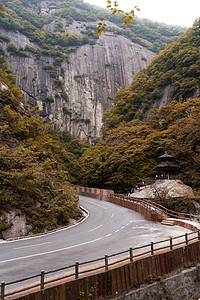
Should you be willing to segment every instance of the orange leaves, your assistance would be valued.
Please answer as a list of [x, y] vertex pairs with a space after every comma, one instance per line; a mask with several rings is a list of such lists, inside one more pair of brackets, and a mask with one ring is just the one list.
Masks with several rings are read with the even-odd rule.
[[[135, 15], [135, 10], [140, 11], [140, 10], [136, 5], [133, 10], [132, 9], [129, 13], [125, 13], [123, 10], [119, 9], [118, 10], [118, 5], [119, 6], [117, 1], [115, 1], [114, 0], [113, 5], [111, 0], [107, 0], [107, 9], [109, 9], [110, 10], [112, 15], [116, 14], [118, 15], [122, 13], [123, 14], [125, 14], [121, 19], [125, 25], [125, 26], [130, 25], [131, 25], [131, 21], [132, 22]], [[98, 25], [95, 35], [101, 35], [102, 32], [106, 33], [106, 23], [103, 23], [103, 18], [98, 19], [102, 22], [99, 22]]]

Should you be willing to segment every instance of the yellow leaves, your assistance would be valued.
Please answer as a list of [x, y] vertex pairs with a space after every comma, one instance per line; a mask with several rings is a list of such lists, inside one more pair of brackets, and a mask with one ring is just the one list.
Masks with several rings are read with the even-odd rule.
[[138, 11], [140, 11], [140, 10], [137, 6], [133, 7]]
[[0, 15], [1, 17], [4, 13], [4, 7], [2, 3], [0, 3]]
[[102, 18], [98, 19], [103, 22], [99, 22], [98, 24], [98, 28], [95, 33], [95, 37], [97, 35], [101, 35], [102, 31], [105, 33], [106, 33], [106, 26], [107, 26], [104, 22], [103, 24], [104, 19]]
[[106, 33], [106, 28], [104, 27], [102, 27], [104, 33]]
[[[130, 25], [131, 25], [133, 18], [135, 15], [135, 10], [140, 11], [140, 10], [136, 5], [133, 10], [132, 10], [128, 13], [126, 13], [122, 10], [116, 8], [120, 5], [118, 5], [118, 1], [114, 1], [113, 3], [113, 5], [111, 0], [107, 0], [107, 9], [109, 9], [112, 13], [112, 15], [116, 14], [118, 15], [122, 13], [125, 14], [121, 19], [124, 22], [125, 26]], [[96, 35], [101, 35], [102, 32], [106, 33], [106, 24], [98, 23], [98, 28], [95, 34]], [[98, 19], [101, 21], [103, 21], [103, 18]]]
[[112, 13], [113, 14], [115, 14], [117, 11], [118, 10], [114, 8], [110, 8], [113, 10]]
[[100, 36], [102, 32], [102, 31], [101, 27], [100, 29], [97, 29], [96, 33], [95, 31], [95, 36], [99, 34]]

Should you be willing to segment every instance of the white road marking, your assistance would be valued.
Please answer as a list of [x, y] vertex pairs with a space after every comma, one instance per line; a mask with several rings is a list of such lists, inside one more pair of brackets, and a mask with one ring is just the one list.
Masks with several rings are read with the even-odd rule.
[[119, 230], [116, 230], [115, 233], [119, 232]]
[[28, 258], [40, 256], [54, 253], [59, 252], [66, 250], [67, 250], [81, 246], [86, 245], [100, 240], [103, 238], [99, 238], [94, 240], [93, 240], [83, 243], [71, 246], [64, 248], [59, 249], [47, 252], [41, 253], [39, 253], [35, 254], [22, 257], [15, 258], [7, 260], [1, 261], [0, 260], [0, 264], [14, 261], [19, 260], [26, 259]]
[[124, 226], [120, 228], [122, 229], [126, 228], [124, 227]]
[[130, 224], [128, 223], [125, 225], [128, 226]]
[[110, 234], [106, 235], [106, 237], [108, 237], [112, 235], [113, 234]]
[[77, 223], [73, 225], [63, 228], [55, 230], [54, 231], [43, 234], [39, 234], [35, 236], [29, 237], [20, 238], [11, 240], [9, 240], [11, 241], [7, 240], [0, 243], [5, 243], [8, 244], [6, 243], [22, 242], [20, 241], [35, 239], [45, 237], [49, 235], [55, 234], [59, 232], [67, 230], [79, 225], [83, 222], [88, 218], [90, 214], [89, 211], [88, 211], [83, 207], [81, 206], [79, 207], [87, 213], [87, 215], [84, 219]]

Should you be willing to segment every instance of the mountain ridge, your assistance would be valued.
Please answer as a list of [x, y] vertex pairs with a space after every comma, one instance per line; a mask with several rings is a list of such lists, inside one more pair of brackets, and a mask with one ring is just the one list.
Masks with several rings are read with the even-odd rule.
[[[95, 21], [99, 15], [108, 17], [108, 12], [86, 4], [81, 1], [34, 1], [31, 5], [29, 14], [24, 8], [29, 2], [22, 0], [2, 1], [6, 9], [6, 16], [0, 22], [2, 36], [2, 45], [8, 52], [13, 71], [17, 77], [16, 84], [23, 92], [25, 103], [31, 106], [38, 105], [42, 112], [54, 125], [56, 129], [69, 130], [73, 135], [91, 142], [100, 136], [101, 121], [104, 111], [111, 108], [114, 95], [124, 86], [129, 86], [134, 76], [141, 69], [147, 66], [156, 54], [150, 51], [163, 46], [166, 42], [170, 42], [170, 33], [174, 39], [183, 29], [176, 27], [165, 27], [150, 21], [149, 28], [136, 18], [133, 23], [135, 34], [131, 28], [125, 30], [119, 27], [121, 23], [120, 18], [112, 16], [110, 21], [117, 21], [113, 28], [109, 27], [106, 35], [99, 38], [95, 37]], [[153, 28], [154, 26], [164, 32], [163, 36]], [[149, 38], [148, 45], [143, 41]], [[77, 5], [78, 9], [72, 6]], [[138, 37], [142, 35], [144, 39]], [[144, 31], [142, 26], [146, 27]]]

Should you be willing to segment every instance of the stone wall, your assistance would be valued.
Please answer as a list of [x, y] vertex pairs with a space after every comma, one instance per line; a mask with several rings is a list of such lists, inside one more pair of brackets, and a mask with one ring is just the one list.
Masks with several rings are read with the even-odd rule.
[[182, 300], [191, 299], [200, 299], [200, 265], [196, 266], [198, 267], [193, 267], [189, 269], [183, 271], [177, 275], [170, 277], [159, 282], [156, 282], [152, 284], [146, 285], [140, 288], [135, 291], [128, 292], [121, 296], [114, 298], [117, 300], [136, 300], [140, 299], [153, 300], [168, 299], [173, 300], [177, 300], [184, 299]]

